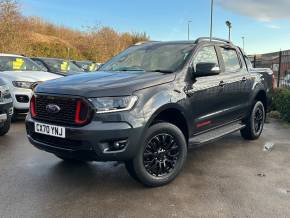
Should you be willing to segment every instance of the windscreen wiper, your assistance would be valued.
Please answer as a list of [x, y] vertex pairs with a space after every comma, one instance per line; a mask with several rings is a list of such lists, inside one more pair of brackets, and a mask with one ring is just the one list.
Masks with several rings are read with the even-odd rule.
[[156, 69], [154, 70], [150, 70], [150, 72], [155, 72], [166, 73], [170, 74], [168, 73], [173, 73], [173, 71], [168, 70]]

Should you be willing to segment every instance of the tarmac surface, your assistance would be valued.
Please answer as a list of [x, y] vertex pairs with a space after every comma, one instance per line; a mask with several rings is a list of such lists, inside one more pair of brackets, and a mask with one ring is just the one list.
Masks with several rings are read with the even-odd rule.
[[238, 132], [221, 140], [196, 149], [190, 149], [185, 167], [177, 179], [167, 186], [156, 188], [146, 188], [129, 177], [123, 164], [111, 163], [97, 163], [71, 164], [65, 163], [53, 155], [36, 149], [27, 141], [23, 121], [14, 123], [8, 135], [0, 138], [0, 217], [158, 217], [290, 217], [290, 129], [272, 119], [270, 124], [266, 124], [264, 132], [260, 139], [252, 142], [243, 140]]

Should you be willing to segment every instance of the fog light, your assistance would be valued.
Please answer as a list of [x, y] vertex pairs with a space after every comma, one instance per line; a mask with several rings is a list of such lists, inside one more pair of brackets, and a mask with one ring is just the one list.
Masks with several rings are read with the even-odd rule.
[[114, 149], [119, 150], [121, 150], [125, 148], [127, 144], [127, 140], [121, 140], [119, 141], [115, 141], [113, 144]]
[[119, 140], [107, 142], [103, 142], [99, 144], [101, 147], [104, 153], [110, 153], [119, 152], [125, 149], [127, 145], [128, 141], [123, 139], [121, 140]]

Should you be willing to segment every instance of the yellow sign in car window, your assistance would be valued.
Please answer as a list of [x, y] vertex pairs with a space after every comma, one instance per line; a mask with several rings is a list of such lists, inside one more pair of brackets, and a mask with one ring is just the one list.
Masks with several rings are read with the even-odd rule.
[[21, 70], [22, 69], [25, 62], [24, 61], [22, 58], [16, 58], [15, 61], [12, 62], [12, 66], [13, 70]]
[[63, 61], [61, 65], [61, 72], [68, 72], [69, 68], [69, 63], [67, 61]]
[[96, 65], [97, 64], [93, 63], [89, 66], [89, 71], [91, 72], [96, 70]]

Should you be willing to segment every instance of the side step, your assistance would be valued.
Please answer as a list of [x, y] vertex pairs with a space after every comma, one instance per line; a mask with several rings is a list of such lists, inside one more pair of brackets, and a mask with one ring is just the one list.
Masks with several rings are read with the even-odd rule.
[[214, 141], [227, 135], [240, 130], [244, 128], [245, 126], [244, 124], [238, 123], [234, 123], [232, 124], [231, 124], [221, 127], [218, 128], [201, 134], [189, 139], [189, 145], [192, 146], [200, 146], [200, 145]]

